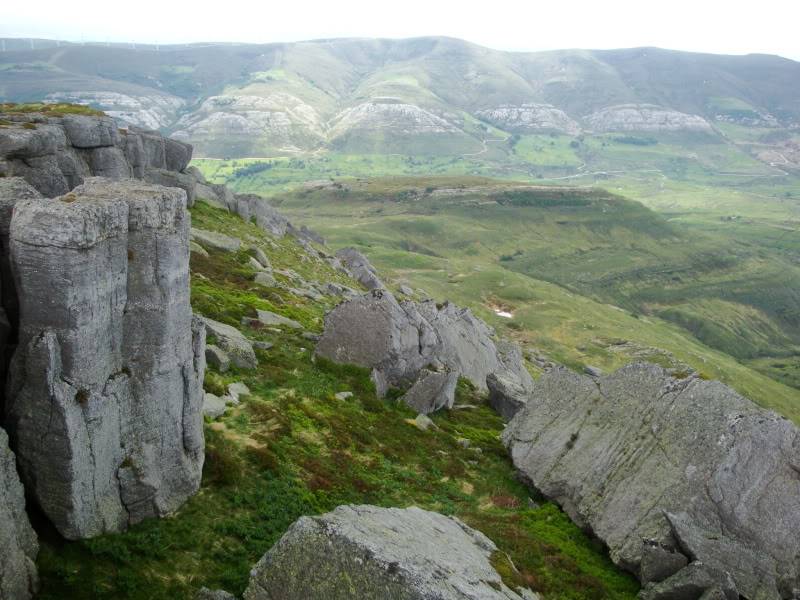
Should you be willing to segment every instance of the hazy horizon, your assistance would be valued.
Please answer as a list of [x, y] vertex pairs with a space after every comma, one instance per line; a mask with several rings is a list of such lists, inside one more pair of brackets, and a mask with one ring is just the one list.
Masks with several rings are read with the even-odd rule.
[[715, 0], [702, 3], [686, 0], [645, 6], [633, 0], [611, 0], [601, 5], [570, 0], [543, 6], [520, 6], [510, 0], [495, 0], [489, 9], [474, 10], [454, 2], [429, 3], [422, 0], [409, 0], [397, 9], [362, 0], [344, 0], [335, 4], [300, 0], [289, 5], [254, 7], [241, 0], [228, 0], [223, 11], [213, 4], [194, 3], [188, 11], [179, 4], [142, 0], [135, 11], [121, 18], [110, 12], [102, 0], [87, 0], [67, 5], [51, 0], [38, 3], [8, 7], [0, 27], [0, 37], [29, 39], [34, 38], [93, 43], [181, 44], [188, 43], [274, 43], [346, 38], [385, 38], [454, 37], [496, 50], [527, 52], [567, 49], [610, 49], [640, 47], [657, 47], [682, 51], [732, 55], [771, 54], [800, 61], [800, 39], [794, 31], [800, 9], [777, 0], [763, 0], [756, 11]]

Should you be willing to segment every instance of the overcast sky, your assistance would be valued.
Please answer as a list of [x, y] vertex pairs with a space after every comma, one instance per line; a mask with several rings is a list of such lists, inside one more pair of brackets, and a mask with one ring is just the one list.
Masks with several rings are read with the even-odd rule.
[[472, 0], [396, 0], [389, 2], [358, 0], [311, 1], [307, 0], [228, 0], [181, 2], [166, 0], [139, 0], [135, 2], [115, 2], [95, 0], [38, 0], [29, 2], [8, 2], [0, 19], [0, 37], [38, 37], [84, 41], [125, 41], [147, 43], [174, 43], [212, 41], [276, 42], [336, 37], [404, 37], [443, 35], [461, 38], [496, 49], [529, 51], [566, 48], [609, 48], [652, 46], [684, 50], [734, 54], [769, 53], [800, 60], [800, 3], [796, 0], [761, 0], [752, 3], [733, 0], [546, 0], [490, 0], [479, 2]]

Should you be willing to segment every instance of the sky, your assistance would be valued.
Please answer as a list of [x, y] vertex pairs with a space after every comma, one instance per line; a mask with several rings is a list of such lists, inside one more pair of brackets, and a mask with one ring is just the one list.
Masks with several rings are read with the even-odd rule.
[[691, 51], [731, 54], [770, 53], [800, 61], [800, 3], [796, 0], [760, 0], [756, 2], [739, 2], [728, 0], [546, 0], [491, 0], [479, 3], [472, 0], [397, 0], [390, 2], [355, 0], [310, 1], [306, 0], [239, 0], [178, 2], [167, 0], [139, 0], [134, 3], [119, 3], [106, 0], [37, 0], [33, 2], [14, 2], [3, 8], [0, 23], [0, 37], [32, 37], [81, 41], [157, 43], [161, 44], [210, 41], [249, 42], [277, 42], [340, 37], [382, 37], [397, 38], [436, 35], [456, 37], [500, 50], [531, 51], [570, 48], [613, 48], [651, 46]]

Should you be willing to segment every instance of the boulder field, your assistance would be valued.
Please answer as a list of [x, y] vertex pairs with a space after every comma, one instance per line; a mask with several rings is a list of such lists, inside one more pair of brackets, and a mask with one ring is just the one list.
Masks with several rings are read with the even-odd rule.
[[644, 587], [642, 599], [695, 598], [707, 591], [713, 597], [745, 597], [751, 600], [797, 597], [800, 584], [800, 430], [786, 418], [760, 408], [720, 382], [704, 380], [694, 375], [679, 380], [657, 365], [632, 364], [610, 375], [591, 377], [559, 368], [543, 375], [535, 384], [528, 400], [507, 427], [502, 437], [521, 476], [541, 493], [557, 502], [577, 524], [594, 532], [608, 547], [614, 562], [638, 575]]

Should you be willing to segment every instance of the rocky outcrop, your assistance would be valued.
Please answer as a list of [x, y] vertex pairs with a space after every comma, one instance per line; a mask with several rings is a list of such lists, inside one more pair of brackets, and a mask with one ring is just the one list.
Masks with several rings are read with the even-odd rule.
[[306, 600], [310, 599], [343, 600], [383, 600], [389, 598], [408, 600], [518, 600], [537, 597], [527, 590], [516, 592], [507, 587], [490, 563], [490, 558], [497, 548], [487, 537], [455, 518], [415, 508], [400, 509], [369, 506], [341, 506], [331, 512], [317, 517], [301, 517], [256, 565], [244, 595], [245, 600]]
[[[467, 378], [480, 389], [486, 390], [489, 373], [501, 373], [530, 385], [530, 376], [525, 369], [521, 353], [510, 344], [498, 347], [492, 338], [494, 331], [469, 311], [448, 303], [440, 306], [431, 301], [418, 303], [411, 301], [399, 303], [388, 290], [376, 289], [369, 293], [347, 300], [326, 315], [324, 332], [316, 348], [316, 354], [338, 363], [348, 363], [370, 368], [379, 395], [384, 396], [390, 387], [409, 388], [416, 383], [424, 367], [432, 366], [437, 371]], [[415, 407], [452, 405], [452, 385], [441, 386], [421, 383], [411, 394]], [[431, 393], [422, 398], [418, 395], [423, 389]], [[445, 396], [439, 396], [439, 389], [447, 392]], [[437, 381], [442, 377], [433, 377], [430, 381]]]
[[112, 181], [95, 177], [65, 196], [52, 200], [21, 200], [16, 203], [11, 226], [10, 248], [20, 306], [19, 346], [11, 365], [7, 404], [7, 422], [27, 490], [65, 538], [75, 539], [121, 530], [148, 517], [164, 515], [177, 509], [199, 487], [204, 449], [201, 411], [205, 337], [203, 326], [193, 319], [189, 301], [189, 220], [184, 192], [132, 180]]
[[133, 128], [119, 130], [116, 121], [110, 117], [70, 114], [63, 116], [47, 116], [38, 113], [18, 114], [3, 114], [3, 119], [10, 124], [0, 129], [0, 173], [9, 176], [21, 176], [46, 197], [52, 197], [64, 194], [82, 183], [87, 177], [100, 176], [117, 179], [130, 178], [148, 179], [184, 188], [191, 200], [193, 196], [192, 182], [180, 176], [191, 158], [192, 150], [190, 145], [164, 137], [155, 132]]
[[368, 290], [387, 288], [378, 276], [377, 271], [363, 254], [354, 248], [349, 247], [341, 249], [336, 252], [336, 257], [341, 263], [353, 278], [363, 285]]
[[453, 408], [458, 377], [457, 373], [449, 372], [436, 372], [423, 369], [420, 373], [416, 382], [406, 393], [402, 399], [409, 407], [422, 414], [427, 414], [443, 408]]
[[[680, 567], [690, 561], [732, 579], [739, 594], [749, 599], [794, 597], [800, 587], [800, 537], [800, 432], [790, 421], [760, 408], [719, 382], [703, 380], [695, 376], [677, 380], [661, 367], [639, 363], [598, 378], [579, 375], [562, 368], [546, 373], [536, 382], [529, 401], [508, 426], [502, 437], [520, 474], [545, 495], [557, 501], [577, 524], [590, 529], [608, 545], [613, 561], [648, 581], [665, 578], [646, 598], [671, 598], [666, 581], [681, 587], [687, 576]], [[667, 556], [679, 575], [662, 570], [653, 578], [653, 556]], [[683, 554], [686, 560], [673, 557], [676, 552]]]
[[480, 110], [475, 113], [479, 118], [505, 130], [520, 133], [561, 132], [573, 135], [580, 133], [580, 126], [562, 110], [548, 104], [527, 103], [519, 105], [504, 104], [496, 107]]
[[14, 454], [9, 450], [7, 433], [0, 428], [0, 600], [26, 600], [32, 597], [37, 587], [37, 575], [35, 560], [38, 553], [38, 543], [25, 511], [25, 500], [23, 488], [17, 473]]
[[631, 131], [651, 132], [692, 131], [711, 133], [713, 129], [705, 119], [698, 115], [688, 114], [649, 104], [627, 104], [608, 107], [593, 113], [584, 118], [586, 126], [593, 131], [598, 132]]
[[61, 91], [48, 94], [44, 100], [48, 102], [64, 102], [92, 106], [104, 111], [107, 115], [127, 124], [153, 130], [165, 128], [174, 122], [178, 111], [183, 107], [185, 101], [175, 96], [159, 93], [150, 87], [146, 94], [124, 93], [105, 91]]

